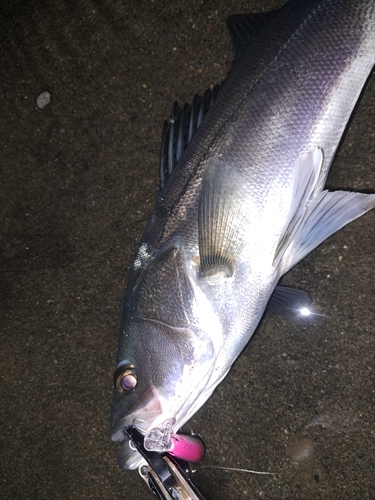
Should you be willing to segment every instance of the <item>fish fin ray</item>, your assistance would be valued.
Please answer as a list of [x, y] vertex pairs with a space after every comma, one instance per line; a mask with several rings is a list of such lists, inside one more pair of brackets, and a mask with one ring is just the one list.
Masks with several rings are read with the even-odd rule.
[[324, 190], [312, 200], [309, 205], [303, 221], [300, 226], [295, 237], [286, 250], [280, 263], [281, 272], [284, 274], [331, 235], [349, 223], [375, 207], [375, 194], [367, 194], [354, 192], [338, 191], [331, 192]]
[[243, 180], [232, 167], [219, 158], [212, 158], [209, 162], [203, 174], [198, 216], [199, 251], [200, 259], [200, 269], [203, 276], [224, 275], [228, 277], [233, 275], [237, 259], [243, 248], [245, 240], [243, 230], [243, 226], [245, 215], [244, 209], [245, 197]]
[[301, 311], [303, 308], [310, 310], [312, 305], [312, 301], [308, 293], [305, 291], [282, 285], [277, 285], [267, 304], [267, 310], [274, 314], [276, 314], [290, 320], [301, 320]]
[[293, 239], [304, 216], [306, 212], [308, 203], [314, 191], [315, 185], [318, 180], [323, 161], [323, 155], [321, 149], [318, 148], [301, 154], [297, 158], [293, 172], [291, 198], [292, 201], [288, 217], [283, 231], [279, 239], [274, 258], [273, 265], [277, 266], [281, 259], [283, 254]]
[[204, 92], [202, 96], [195, 95], [191, 105], [185, 104], [181, 109], [176, 102], [173, 106], [169, 119], [165, 121], [163, 126], [160, 153], [160, 165], [159, 169], [160, 181], [160, 190], [163, 190], [169, 178], [182, 155], [202, 123], [204, 118], [216, 99], [221, 89], [225, 82], [225, 80], [219, 85], [215, 85], [212, 90], [208, 89]]

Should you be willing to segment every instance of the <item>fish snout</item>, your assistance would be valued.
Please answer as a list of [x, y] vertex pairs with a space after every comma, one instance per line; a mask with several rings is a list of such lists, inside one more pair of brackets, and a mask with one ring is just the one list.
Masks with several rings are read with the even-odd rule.
[[136, 394], [135, 391], [128, 394], [114, 394], [112, 405], [112, 418], [109, 436], [112, 441], [123, 443], [118, 453], [117, 460], [118, 465], [121, 469], [126, 470], [135, 469], [142, 463], [143, 459], [129, 439], [125, 429], [130, 426], [136, 427], [141, 433], [146, 434], [163, 413], [160, 394], [156, 387], [152, 386], [140, 394]]

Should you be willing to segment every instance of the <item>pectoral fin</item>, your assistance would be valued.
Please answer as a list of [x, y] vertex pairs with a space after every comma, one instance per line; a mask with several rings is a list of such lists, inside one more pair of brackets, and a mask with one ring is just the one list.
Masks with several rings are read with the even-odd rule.
[[214, 158], [209, 161], [203, 176], [198, 218], [200, 266], [201, 272], [203, 276], [223, 275], [229, 277], [233, 275], [237, 260], [244, 246], [244, 209], [245, 195], [242, 180], [237, 172], [229, 165], [219, 158]]

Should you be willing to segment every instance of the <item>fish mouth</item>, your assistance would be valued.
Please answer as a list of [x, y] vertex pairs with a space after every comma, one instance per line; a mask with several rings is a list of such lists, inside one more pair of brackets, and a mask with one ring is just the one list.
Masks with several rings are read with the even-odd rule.
[[121, 410], [121, 407], [116, 413], [116, 409], [112, 420], [117, 420], [111, 427], [109, 433], [110, 439], [114, 442], [123, 443], [118, 453], [117, 459], [117, 463], [120, 468], [124, 470], [136, 469], [144, 460], [130, 440], [125, 430], [128, 426], [135, 426], [141, 433], [145, 434], [159, 422], [163, 412], [162, 398], [157, 388], [153, 386], [148, 389], [139, 397], [134, 405], [130, 409], [126, 411], [126, 415], [118, 420], [116, 418]]
[[[163, 410], [162, 397], [159, 391], [155, 386], [151, 386], [143, 392], [143, 394], [136, 396], [134, 393], [134, 404], [129, 407], [123, 408], [124, 403], [128, 402], [125, 399], [115, 400], [113, 404], [114, 405], [112, 418], [113, 424], [110, 429], [109, 436], [113, 442], [122, 442], [126, 437], [125, 428], [131, 425], [136, 426], [141, 432], [145, 433], [162, 414]], [[126, 413], [122, 418], [121, 415], [122, 412]]]

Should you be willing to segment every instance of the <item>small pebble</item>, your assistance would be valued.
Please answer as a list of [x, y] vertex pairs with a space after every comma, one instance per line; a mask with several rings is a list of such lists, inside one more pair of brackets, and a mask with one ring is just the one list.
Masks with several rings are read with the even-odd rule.
[[51, 96], [50, 92], [46, 91], [40, 94], [37, 99], [36, 102], [39, 109], [43, 109], [45, 106], [49, 104], [51, 97]]

